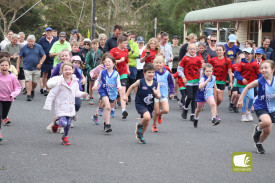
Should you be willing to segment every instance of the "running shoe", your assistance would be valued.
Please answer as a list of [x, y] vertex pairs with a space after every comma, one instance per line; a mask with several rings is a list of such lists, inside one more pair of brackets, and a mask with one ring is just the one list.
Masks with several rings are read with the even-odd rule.
[[183, 105], [180, 100], [179, 102], [178, 100], [178, 104], [180, 108], [180, 110], [183, 110]]
[[216, 118], [216, 119], [219, 123], [221, 121], [220, 117], [217, 113]]
[[190, 121], [194, 121], [194, 116], [196, 115], [192, 114], [190, 116]]
[[244, 122], [248, 122], [250, 120], [248, 120], [246, 115], [242, 115], [241, 121]]
[[7, 125], [11, 123], [11, 122], [8, 117], [5, 119], [3, 119], [2, 123], [4, 123], [4, 125]]
[[233, 111], [234, 104], [232, 103], [231, 102], [228, 108], [229, 111]]
[[52, 129], [53, 123], [49, 124], [51, 125], [48, 125], [46, 129], [48, 130], [46, 131], [52, 132]]
[[33, 99], [35, 95], [34, 91], [31, 91], [31, 98]]
[[239, 112], [238, 108], [234, 105], [233, 110], [235, 113], [239, 113]]
[[126, 119], [128, 115], [128, 113], [125, 109], [122, 113], [122, 119]]
[[198, 119], [194, 119], [193, 123], [194, 121], [194, 127], [197, 128], [198, 124]]
[[0, 132], [0, 143], [3, 139], [3, 137]]
[[119, 102], [117, 102], [117, 106], [121, 106], [121, 103]]
[[27, 101], [31, 101], [32, 100], [31, 95], [27, 95]]
[[258, 154], [265, 154], [265, 151], [262, 145], [263, 144], [255, 144], [256, 149]]
[[162, 122], [162, 115], [158, 115], [158, 123], [161, 124]]
[[221, 122], [219, 121], [215, 118], [213, 118], [212, 121], [212, 126], [215, 126], [219, 124]]
[[50, 93], [46, 90], [44, 90], [43, 94], [44, 92], [44, 96], [46, 96]]
[[99, 108], [98, 111], [99, 116], [103, 116], [103, 109], [101, 108]]
[[252, 118], [251, 112], [248, 112], [247, 110], [246, 117], [248, 121], [253, 121], [253, 116]]
[[108, 124], [104, 123], [104, 131], [107, 133], [112, 132], [112, 129], [110, 124]]
[[172, 100], [177, 101], [179, 101], [179, 98], [176, 96], [175, 95], [172, 99]]
[[59, 127], [56, 123], [55, 121], [54, 124], [52, 126], [52, 132], [55, 133], [56, 133]]
[[119, 98], [118, 96], [117, 101], [117, 106], [121, 106], [120, 96]]
[[40, 93], [43, 94], [44, 94], [44, 90], [42, 89], [40, 89]]
[[93, 120], [95, 125], [99, 125], [99, 121], [97, 116], [93, 115], [92, 117], [92, 121]]
[[146, 141], [144, 140], [142, 130], [143, 132], [143, 126], [138, 123], [136, 125], [136, 129], [135, 134], [136, 132], [136, 137], [139, 143], [144, 144], [146, 144]]
[[110, 117], [113, 118], [115, 117], [115, 110], [111, 110]]
[[183, 119], [187, 119], [187, 116], [188, 110], [184, 109], [183, 108], [182, 113], [181, 115]]
[[252, 137], [255, 143], [258, 143], [260, 139], [260, 134], [261, 136], [262, 131], [258, 131], [257, 128], [259, 125], [257, 125], [254, 129], [254, 131]]
[[136, 123], [136, 131], [135, 132], [137, 136], [139, 134], [137, 133], [142, 133], [143, 129], [143, 126], [138, 123]]
[[157, 125], [152, 125], [152, 132], [158, 132]]
[[26, 88], [25, 87], [22, 91], [23, 94], [26, 94], [27, 92]]
[[89, 105], [94, 105], [93, 98], [90, 98], [89, 101]]
[[62, 137], [62, 144], [65, 145], [70, 145], [70, 143], [68, 139], [71, 137]]

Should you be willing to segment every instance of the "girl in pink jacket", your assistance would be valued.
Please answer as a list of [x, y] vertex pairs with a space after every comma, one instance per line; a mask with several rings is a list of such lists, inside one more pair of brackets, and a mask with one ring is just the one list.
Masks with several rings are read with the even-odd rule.
[[0, 59], [0, 116], [1, 120], [0, 127], [0, 140], [1, 142], [3, 138], [1, 134], [1, 126], [2, 122], [5, 126], [6, 125], [11, 123], [8, 117], [8, 114], [11, 107], [12, 102], [17, 95], [21, 92], [21, 87], [19, 82], [18, 81], [16, 76], [10, 72], [9, 71], [11, 64], [9, 58], [5, 57], [4, 57]]
[[76, 115], [75, 108], [75, 97], [82, 97], [87, 98], [88, 94], [79, 90], [78, 80], [75, 75], [73, 75], [75, 69], [72, 63], [67, 62], [62, 64], [60, 71], [62, 72], [62, 76], [56, 76], [50, 79], [47, 85], [51, 88], [49, 93], [45, 102], [44, 109], [47, 110], [51, 110], [52, 103], [55, 101], [55, 114], [57, 118], [52, 127], [52, 131], [56, 134], [58, 127], [64, 127], [64, 133], [62, 139], [62, 143], [65, 145], [70, 145], [70, 142], [68, 140], [68, 133], [71, 126], [72, 117]]

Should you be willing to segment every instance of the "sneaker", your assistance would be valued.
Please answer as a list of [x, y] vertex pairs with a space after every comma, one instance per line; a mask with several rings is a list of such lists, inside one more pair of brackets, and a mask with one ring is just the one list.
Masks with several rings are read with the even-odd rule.
[[192, 114], [190, 116], [190, 121], [194, 121], [194, 116], [196, 115]]
[[253, 118], [250, 112], [247, 112], [246, 115], [247, 120], [249, 121], [253, 121]]
[[162, 115], [158, 115], [158, 123], [161, 124], [162, 122]]
[[126, 119], [128, 115], [128, 113], [125, 109], [122, 113], [122, 119]]
[[115, 110], [111, 110], [110, 117], [113, 118], [115, 117]]
[[152, 125], [152, 132], [158, 132], [157, 125]]
[[103, 109], [101, 108], [99, 108], [98, 111], [99, 116], [103, 116]]
[[254, 129], [254, 131], [252, 135], [252, 139], [253, 139], [255, 143], [258, 143], [260, 139], [260, 134], [261, 136], [262, 131], [258, 131], [257, 128], [259, 125], [257, 125]]
[[46, 131], [53, 132], [52, 129], [53, 123], [49, 124], [51, 125], [48, 125], [46, 129], [48, 130]]
[[59, 129], [59, 133], [62, 134], [64, 134], [64, 127], [60, 127]]
[[117, 106], [121, 106], [121, 103], [119, 102], [117, 102]]
[[27, 101], [31, 101], [32, 100], [31, 95], [27, 95]]
[[43, 94], [44, 94], [44, 90], [42, 89], [40, 89], [40, 93]]
[[137, 141], [138, 139], [139, 143], [144, 144], [146, 144], [146, 141], [144, 140], [142, 130], [143, 132], [143, 126], [141, 126], [138, 122], [136, 125], [136, 132], [135, 130]]
[[46, 90], [44, 90], [43, 94], [44, 92], [44, 96], [46, 96], [50, 93]]
[[246, 116], [247, 115], [242, 115], [241, 121], [244, 122], [248, 122], [249, 121]]
[[62, 144], [65, 145], [70, 145], [70, 143], [68, 139], [71, 137], [62, 137]]
[[193, 123], [194, 121], [194, 127], [197, 128], [198, 124], [198, 119], [194, 119]]
[[117, 106], [121, 106], [120, 96], [119, 98], [118, 96], [117, 101]]
[[183, 108], [181, 116], [183, 119], [187, 119], [187, 116], [188, 110], [184, 109]]
[[234, 105], [233, 107], [233, 111], [236, 113], [240, 113], [239, 112], [238, 108]]
[[263, 144], [255, 144], [256, 150], [257, 148], [257, 153], [260, 154], [265, 154], [265, 151], [262, 145]]
[[31, 91], [31, 98], [33, 99], [35, 95], [34, 91]]
[[94, 105], [93, 98], [90, 98], [89, 101], [89, 105]]
[[231, 102], [228, 108], [229, 111], [233, 111], [234, 104], [232, 103]]
[[176, 96], [175, 95], [172, 99], [172, 100], [177, 101], [179, 101], [179, 98]]
[[219, 115], [217, 113], [216, 117], [216, 121], [220, 122], [221, 120]]
[[136, 131], [135, 132], [137, 136], [139, 134], [137, 133], [142, 133], [143, 130], [143, 126], [138, 123], [136, 125]]
[[8, 117], [7, 118], [2, 120], [1, 123], [1, 124], [4, 123], [4, 125], [7, 125], [11, 123], [11, 122]]
[[95, 125], [99, 125], [98, 116], [93, 115], [92, 117], [92, 121], [93, 120]]
[[112, 129], [110, 124], [108, 124], [104, 123], [104, 131], [107, 133], [112, 132]]
[[212, 121], [212, 126], [215, 126], [219, 124], [221, 122], [219, 121], [215, 118], [213, 118]]
[[25, 87], [22, 91], [23, 94], [26, 94], [27, 92], [26, 88]]

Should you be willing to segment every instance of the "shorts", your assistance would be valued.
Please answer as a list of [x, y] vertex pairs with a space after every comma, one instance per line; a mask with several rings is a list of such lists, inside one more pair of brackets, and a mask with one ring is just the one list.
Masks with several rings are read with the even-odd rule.
[[[48, 80], [51, 76], [51, 70], [50, 70], [47, 72], [48, 76], [47, 74], [47, 78]], [[41, 70], [40, 78], [42, 78], [43, 74]], [[46, 73], [45, 71], [44, 73]]]
[[197, 102], [198, 107], [199, 106], [204, 106], [202, 105], [206, 104], [204, 103], [211, 98], [214, 99], [214, 96], [210, 96], [206, 99], [207, 100], [203, 102]]
[[39, 82], [41, 72], [40, 70], [36, 70], [32, 71], [24, 70], [25, 80], [27, 81], [31, 81], [36, 83]]
[[137, 73], [137, 68], [135, 67], [129, 67], [130, 72], [130, 76], [129, 74], [128, 77], [130, 79], [136, 79]]
[[237, 87], [233, 87], [231, 91], [233, 92], [236, 91], [239, 93], [237, 94], [242, 94], [239, 92], [239, 88]]
[[116, 102], [115, 101], [110, 99], [108, 95], [105, 93], [101, 93], [100, 96], [100, 100], [102, 100], [102, 98], [106, 96], [107, 97], [109, 98], [109, 102], [112, 103]]
[[128, 79], [126, 78], [122, 79], [120, 79], [121, 85], [122, 86], [127, 87], [128, 81]]
[[225, 89], [225, 84], [216, 84], [218, 89], [223, 90]]
[[148, 111], [150, 114], [151, 118], [152, 118], [153, 114], [153, 109], [148, 108], [146, 105], [140, 104], [135, 104], [137, 112], [141, 115], [141, 118], [143, 118], [144, 113]]
[[275, 123], [275, 112], [269, 113], [265, 110], [263, 109], [258, 109], [260, 110], [255, 110], [255, 113], [258, 118], [260, 118], [260, 116], [264, 114], [268, 114], [270, 116], [272, 123]]
[[155, 98], [154, 97], [154, 102], [155, 102], [159, 103], [164, 101], [168, 101], [168, 98], [166, 97], [162, 98], [159, 99]]
[[93, 78], [92, 79], [89, 73], [87, 77], [89, 79], [87, 80], [91, 82], [97, 80]]
[[45, 63], [43, 63], [41, 67], [41, 73], [49, 73], [47, 74], [51, 73], [51, 72], [53, 69], [53, 64]]
[[25, 77], [23, 67], [18, 68], [20, 69], [20, 73], [18, 75], [18, 80], [25, 80]]

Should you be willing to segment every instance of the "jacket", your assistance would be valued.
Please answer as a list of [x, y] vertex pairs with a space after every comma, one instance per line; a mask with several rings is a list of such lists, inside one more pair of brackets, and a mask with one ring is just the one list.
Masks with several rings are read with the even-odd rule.
[[52, 78], [47, 82], [47, 86], [51, 89], [49, 93], [45, 102], [44, 109], [47, 110], [51, 110], [52, 104], [54, 100], [55, 102], [55, 115], [58, 117], [64, 116], [71, 117], [75, 116], [76, 112], [75, 111], [75, 97], [81, 97], [86, 93], [79, 90], [78, 80], [74, 74], [70, 85], [70, 87], [64, 79], [63, 75], [59, 76], [56, 76]]
[[137, 65], [137, 60], [136, 60], [139, 56], [139, 51], [138, 44], [131, 39], [131, 40], [128, 41], [129, 46], [130, 44], [131, 52], [130, 50], [128, 55], [129, 61], [129, 66], [132, 67], [136, 67]]

